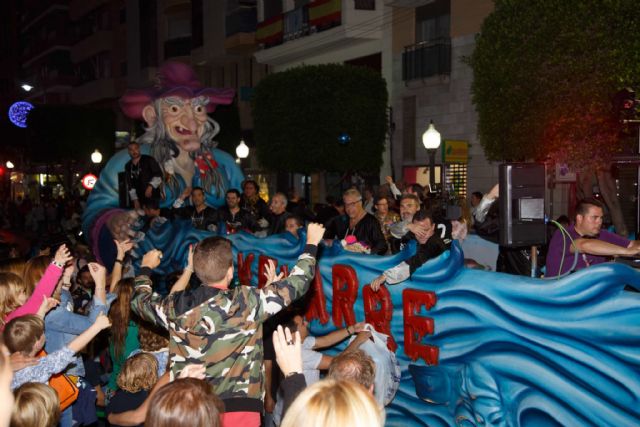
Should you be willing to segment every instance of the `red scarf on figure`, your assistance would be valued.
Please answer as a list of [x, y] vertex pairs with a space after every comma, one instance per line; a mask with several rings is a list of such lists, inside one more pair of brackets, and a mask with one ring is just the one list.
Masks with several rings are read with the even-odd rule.
[[197, 167], [200, 174], [201, 181], [205, 179], [208, 170], [214, 171], [213, 170], [218, 168], [218, 164], [217, 162], [209, 151], [205, 151], [204, 154], [201, 153], [196, 156], [195, 161]]

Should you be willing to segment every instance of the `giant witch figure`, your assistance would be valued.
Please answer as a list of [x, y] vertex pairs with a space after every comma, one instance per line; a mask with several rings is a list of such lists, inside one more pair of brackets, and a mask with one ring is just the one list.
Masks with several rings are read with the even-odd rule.
[[[231, 104], [235, 92], [231, 89], [206, 88], [199, 82], [193, 69], [185, 64], [170, 61], [159, 68], [157, 81], [154, 87], [142, 90], [128, 90], [120, 100], [121, 109], [130, 118], [142, 120], [146, 123], [146, 132], [138, 138], [142, 153], [152, 155], [162, 168], [164, 177], [161, 187], [162, 194], [161, 207], [169, 207], [189, 187], [202, 187], [205, 191], [207, 205], [220, 206], [224, 203], [225, 191], [231, 188], [240, 188], [243, 176], [232, 156], [216, 148], [213, 139], [220, 129], [219, 125], [207, 115], [215, 110], [216, 105]], [[113, 248], [112, 238], [127, 238], [136, 216], [119, 208], [118, 173], [124, 171], [124, 165], [129, 159], [126, 149], [114, 154], [105, 166], [96, 185], [89, 198], [83, 220], [83, 230], [95, 253], [104, 262], [111, 258]], [[170, 246], [178, 244], [177, 236], [170, 237], [163, 233], [163, 251], [171, 250]]]

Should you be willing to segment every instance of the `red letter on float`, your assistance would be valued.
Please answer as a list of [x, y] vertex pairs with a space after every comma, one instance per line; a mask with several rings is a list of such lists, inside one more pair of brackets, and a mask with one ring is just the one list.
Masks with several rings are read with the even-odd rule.
[[416, 360], [420, 357], [423, 358], [428, 365], [438, 365], [439, 348], [421, 343], [422, 339], [428, 334], [433, 334], [434, 328], [434, 322], [433, 318], [421, 316], [417, 315], [422, 307], [429, 311], [436, 303], [436, 296], [434, 292], [411, 289], [404, 289], [403, 294], [403, 301], [405, 352], [412, 360]]
[[333, 322], [336, 327], [343, 327], [343, 319], [347, 326], [352, 325], [356, 323], [353, 307], [356, 300], [359, 286], [356, 272], [352, 267], [345, 265], [335, 264], [332, 269], [333, 301], [332, 299], [333, 309]]
[[388, 348], [393, 352], [397, 349], [397, 345], [392, 335], [390, 328], [390, 324], [393, 313], [393, 306], [390, 294], [386, 286], [382, 285], [377, 293], [372, 290], [370, 285], [366, 285], [363, 289], [363, 298], [365, 317], [366, 322], [374, 326], [375, 330], [389, 336], [387, 343]]
[[243, 254], [239, 251], [237, 255], [238, 277], [241, 285], [251, 286], [251, 281], [252, 277], [251, 266], [255, 257], [254, 253], [249, 253], [246, 258], [243, 258]]
[[323, 325], [329, 322], [329, 316], [326, 309], [326, 302], [324, 293], [322, 280], [319, 268], [317, 269], [309, 292], [312, 294], [310, 300], [305, 316], [307, 320], [318, 319]]
[[278, 260], [272, 257], [264, 255], [260, 255], [258, 261], [258, 289], [262, 289], [265, 284], [267, 279], [264, 274], [266, 270], [266, 266], [269, 260], [272, 260], [277, 271]]

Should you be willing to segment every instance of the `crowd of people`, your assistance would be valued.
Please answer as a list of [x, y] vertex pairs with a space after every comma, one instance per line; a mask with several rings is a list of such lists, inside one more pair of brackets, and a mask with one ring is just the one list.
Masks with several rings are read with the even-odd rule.
[[[188, 188], [170, 209], [160, 209], [152, 191], [140, 200], [149, 228], [160, 218], [188, 219], [194, 228], [216, 232], [190, 247], [185, 268], [168, 275], [169, 288], [161, 294], [152, 274], [164, 256], [158, 249], [147, 252], [135, 267], [130, 255], [135, 243], [129, 240], [115, 241], [116, 257], [114, 265], [100, 265], [81, 241], [56, 242], [45, 248], [46, 236], [64, 232], [63, 219], [74, 216], [79, 225], [80, 201], [58, 203], [56, 219], [48, 220], [30, 248], [16, 248], [0, 262], [0, 328], [3, 334], [0, 355], [0, 400], [4, 407], [0, 426], [54, 426], [97, 425], [106, 419], [110, 425], [187, 426], [383, 426], [385, 417], [384, 406], [374, 397], [376, 364], [361, 347], [372, 336], [362, 322], [319, 336], [311, 335], [308, 328], [303, 298], [314, 278], [318, 245], [339, 245], [351, 252], [382, 255], [401, 252], [413, 239], [417, 252], [371, 281], [372, 291], [407, 280], [422, 264], [448, 250], [456, 232], [420, 185], [405, 186], [402, 192], [390, 178], [376, 192], [347, 189], [341, 199], [327, 198], [327, 204], [311, 210], [303, 200], [276, 192], [268, 204], [259, 196], [256, 182], [248, 179], [241, 190], [227, 190], [225, 207], [207, 207], [202, 189]], [[552, 238], [549, 253], [561, 263], [547, 262], [550, 274], [561, 274], [606, 261], [610, 255], [637, 255], [640, 244], [601, 231], [603, 208], [597, 200], [584, 200], [578, 206], [575, 220]], [[274, 264], [266, 265], [266, 285], [260, 289], [235, 284], [231, 243], [223, 236], [241, 230], [263, 236], [289, 232], [298, 239], [304, 226], [306, 244], [290, 274], [277, 273]], [[481, 226], [498, 195], [497, 188], [487, 194], [472, 194], [472, 214], [477, 226]], [[9, 213], [27, 203], [26, 199], [4, 209], [5, 227], [22, 234], [27, 224]], [[344, 350], [335, 356], [319, 351], [344, 342]], [[581, 256], [572, 264], [568, 259], [579, 252]]]

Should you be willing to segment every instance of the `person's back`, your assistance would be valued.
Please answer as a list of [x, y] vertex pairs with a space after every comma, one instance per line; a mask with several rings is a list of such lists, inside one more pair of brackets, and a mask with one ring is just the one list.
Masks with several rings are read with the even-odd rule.
[[[194, 255], [194, 267], [196, 274], [204, 284], [192, 292], [177, 292], [165, 298], [150, 292], [149, 270], [159, 264], [159, 260], [149, 261], [155, 251], [148, 253], [143, 260], [140, 274], [136, 279], [136, 290], [132, 303], [133, 310], [147, 320], [163, 323], [170, 331], [171, 374], [174, 379], [188, 364], [205, 364], [207, 381], [214, 386], [215, 393], [224, 401], [228, 412], [237, 412], [239, 416], [262, 412], [263, 382], [262, 362], [263, 358], [262, 333], [262, 323], [306, 292], [315, 272], [315, 254], [324, 230], [321, 226], [313, 225], [307, 233], [307, 245], [288, 277], [267, 285], [261, 289], [245, 286], [228, 289], [233, 273], [231, 245], [228, 240], [218, 237], [207, 238], [197, 245]], [[247, 422], [252, 425], [256, 417], [250, 417]]]

